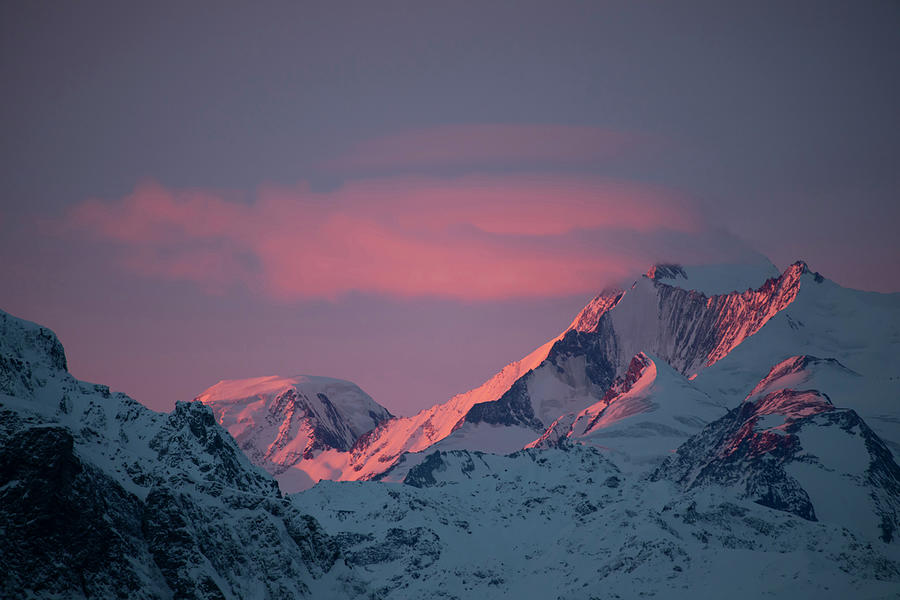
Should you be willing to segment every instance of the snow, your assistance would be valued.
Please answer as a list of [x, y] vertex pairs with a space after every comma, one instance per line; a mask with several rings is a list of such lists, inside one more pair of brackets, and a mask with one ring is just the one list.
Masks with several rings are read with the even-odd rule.
[[[621, 473], [592, 448], [520, 452], [508, 457], [459, 451], [439, 453], [433, 484], [422, 487], [373, 482], [324, 482], [292, 498], [297, 505], [317, 518], [327, 529], [362, 536], [345, 551], [350, 563], [365, 560], [367, 548], [390, 547], [383, 562], [358, 563], [353, 569], [388, 598], [550, 598], [635, 597], [696, 598], [698, 594], [744, 598], [772, 597], [877, 598], [896, 592], [898, 577], [879, 571], [883, 552], [897, 560], [896, 550], [880, 545], [873, 551], [870, 539], [827, 522], [818, 523], [736, 499], [727, 492], [710, 488], [682, 496], [667, 482], [649, 482], [639, 474]], [[428, 548], [389, 544], [390, 531], [434, 532], [440, 553], [428, 552]]]
[[[762, 257], [752, 257], [741, 264], [689, 266], [656, 272], [657, 281], [641, 276], [629, 290], [601, 293], [577, 316], [568, 329], [522, 359], [508, 365], [481, 386], [414, 415], [382, 423], [353, 448], [343, 465], [331, 456], [320, 458], [318, 451], [304, 452], [313, 442], [302, 429], [291, 430], [297, 443], [280, 446], [278, 452], [269, 452], [274, 434], [252, 444], [242, 437], [241, 421], [261, 428], [259, 417], [240, 415], [225, 424], [259, 465], [261, 456], [274, 458], [273, 474], [289, 464], [322, 461], [329, 465], [303, 467], [314, 480], [325, 475], [339, 480], [364, 480], [381, 475], [407, 453], [424, 452], [444, 440], [442, 447], [505, 452], [526, 433], [516, 424], [506, 437], [499, 429], [484, 436], [463, 420], [474, 405], [497, 400], [523, 377], [535, 418], [545, 425], [594, 406], [606, 391], [587, 378], [585, 354], [545, 360], [570, 330], [607, 337], [612, 367], [621, 376], [634, 355], [648, 351], [688, 378], [694, 387], [669, 385], [673, 389], [692, 390], [711, 404], [728, 408], [743, 401], [776, 363], [803, 354], [839, 359], [848, 371], [819, 368], [773, 385], [824, 390], [838, 406], [854, 407], [900, 456], [900, 409], [890, 399], [900, 395], [900, 295], [883, 295], [847, 290], [811, 272], [802, 261], [789, 266], [778, 280], [768, 280], [778, 272]], [[618, 422], [626, 415], [658, 413], [659, 397], [673, 395], [664, 404], [678, 407], [681, 392], [672, 394], [662, 385], [661, 391], [643, 396], [636, 393], [622, 400], [601, 418], [603, 424]], [[624, 437], [626, 430], [638, 440], [649, 436], [652, 429], [683, 434], [695, 431], [670, 415], [662, 422], [633, 420], [608, 431], [595, 431], [597, 439]], [[288, 383], [278, 378], [264, 378], [243, 383], [247, 390], [223, 395], [250, 395], [256, 385], [270, 390]], [[687, 421], [700, 424], [710, 416], [692, 415], [688, 407]], [[645, 459], [671, 448], [648, 449]], [[731, 295], [708, 296], [731, 291]]]
[[275, 376], [221, 381], [198, 396], [198, 400], [211, 407], [219, 423], [225, 427], [254, 461], [276, 477], [283, 489], [291, 492], [306, 488], [322, 478], [340, 479], [349, 465], [348, 451], [360, 437], [391, 417], [387, 411], [352, 382], [332, 378], [303, 375], [288, 378]]
[[[544, 363], [556, 338], [471, 392], [411, 418], [387, 420], [353, 449], [311, 448], [317, 426], [353, 438], [372, 400], [352, 383], [317, 377], [271, 378], [220, 382], [202, 397], [221, 421], [256, 448], [271, 452], [283, 489], [311, 488], [279, 504], [279, 510], [298, 509], [315, 517], [340, 544], [343, 559], [325, 577], [312, 578], [296, 541], [283, 527], [259, 529], [257, 504], [276, 499], [271, 478], [251, 464], [200, 403], [180, 404], [171, 415], [155, 413], [104, 387], [77, 381], [60, 368], [53, 334], [2, 314], [0, 405], [20, 416], [38, 415], [41, 423], [66, 425], [74, 434], [77, 453], [142, 499], [152, 489], [208, 489], [241, 495], [243, 508], [231, 512], [222, 497], [191, 492], [197, 515], [224, 515], [209, 532], [248, 548], [254, 559], [218, 573], [204, 556], [191, 573], [212, 573], [219, 586], [235, 597], [248, 597], [263, 589], [253, 572], [271, 563], [286, 573], [264, 585], [287, 581], [297, 572], [315, 597], [383, 598], [634, 597], [694, 598], [699, 594], [734, 597], [878, 598], [895, 596], [900, 582], [900, 542], [883, 543], [873, 511], [897, 512], [897, 498], [868, 479], [872, 460], [861, 423], [850, 430], [829, 421], [843, 405], [883, 418], [883, 431], [897, 414], [898, 298], [853, 293], [803, 272], [798, 295], [691, 381], [652, 349], [669, 351], [677, 340], [660, 338], [658, 324], [644, 322], [659, 312], [659, 287], [643, 279], [607, 313], [620, 337], [621, 370], [631, 361], [622, 354], [636, 347], [642, 369], [635, 381], [608, 398], [586, 378], [584, 356]], [[819, 522], [756, 504], [734, 487], [712, 484], [685, 491], [666, 479], [649, 480], [653, 467], [688, 439], [702, 439], [705, 425], [742, 401], [760, 402], [756, 429], [785, 435], [785, 421], [803, 420], [797, 434], [802, 450], [784, 469], [808, 492]], [[473, 403], [493, 400], [528, 372], [527, 387], [536, 414], [551, 426], [546, 445], [563, 435], [572, 443], [499, 455], [533, 442], [538, 434], [526, 427], [459, 422]], [[224, 478], [221, 461], [232, 450], [240, 486]], [[328, 422], [320, 392], [344, 415]], [[385, 482], [327, 481], [378, 476], [389, 468]], [[202, 431], [207, 443], [192, 431], [205, 417], [211, 421]], [[310, 459], [288, 460], [309, 450]], [[296, 554], [271, 553], [294, 547]], [[495, 453], [467, 451], [475, 446]]]
[[679, 274], [672, 276], [655, 276], [657, 281], [685, 289], [699, 292], [707, 296], [724, 294], [758, 288], [768, 279], [780, 276], [779, 270], [768, 259], [761, 255], [749, 256], [745, 261], [723, 264], [690, 265], [686, 266], [678, 265], [686, 277]]
[[245, 422], [252, 426], [256, 424], [273, 399], [282, 392], [292, 389], [312, 400], [320, 393], [328, 397], [338, 408], [354, 430], [363, 433], [374, 427], [369, 411], [375, 412], [386, 418], [390, 414], [354, 383], [339, 379], [317, 376], [302, 375], [291, 377], [270, 376], [238, 380], [224, 380], [202, 392], [196, 399], [212, 407], [223, 424], [231, 431], [230, 427]]
[[675, 448], [705, 425], [725, 414], [725, 410], [696, 388], [689, 381], [658, 358], [644, 352], [640, 356], [646, 365], [637, 380], [627, 391], [607, 401], [601, 401], [586, 408], [576, 415], [567, 433], [563, 434], [568, 441], [594, 446], [606, 453], [621, 470], [645, 469], [667, 457]]
[[[813, 273], [802, 273], [799, 290], [794, 301], [714, 365], [700, 371], [694, 381], [697, 387], [713, 397], [721, 397], [727, 405], [734, 406], [752, 393], [757, 395], [778, 387], [822, 390], [836, 407], [854, 408], [900, 457], [900, 406], [893, 400], [900, 397], [900, 294], [880, 294], [843, 288], [825, 278], [817, 282]], [[810, 356], [820, 360], [781, 382], [761, 382], [780, 364], [801, 356]], [[836, 364], [826, 359], [834, 359], [841, 364]], [[758, 384], [764, 387], [754, 391]]]
[[618, 333], [618, 350], [615, 367], [619, 370], [624, 370], [628, 365], [632, 357], [641, 352], [654, 350], [658, 346], [660, 322], [658, 318], [659, 312], [659, 301], [658, 292], [652, 280], [645, 277], [636, 282], [610, 314], [613, 330]]
[[765, 431], [775, 433], [781, 435], [787, 435], [784, 431], [785, 419], [783, 415], [773, 413], [764, 415], [757, 419], [754, 427], [756, 431]]
[[522, 427], [494, 425], [485, 423], [465, 423], [452, 434], [424, 451], [428, 453], [435, 450], [448, 450], [471, 449], [498, 454], [508, 454], [521, 449], [534, 439], [535, 433], [532, 429]]
[[815, 508], [817, 518], [822, 521], [839, 524], [853, 531], [862, 532], [875, 539], [880, 533], [877, 520], [872, 518], [873, 508], [869, 490], [863, 476], [869, 466], [870, 456], [863, 439], [855, 431], [849, 441], [843, 431], [836, 432], [828, 428], [808, 426], [803, 428], [799, 434], [801, 445], [805, 454], [812, 458], [807, 462], [792, 462], [785, 470], [799, 481], [808, 494]]

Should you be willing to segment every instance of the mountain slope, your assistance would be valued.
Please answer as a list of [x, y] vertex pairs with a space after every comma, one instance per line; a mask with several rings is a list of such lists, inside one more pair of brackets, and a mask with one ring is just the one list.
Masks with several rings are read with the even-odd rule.
[[80, 382], [67, 373], [64, 350], [54, 334], [49, 330], [0, 312], [0, 594], [4, 597], [173, 598], [296, 598], [309, 596], [332, 578], [339, 547], [315, 522], [282, 497], [274, 481], [248, 461], [225, 430], [216, 424], [211, 411], [199, 403], [178, 403], [172, 414], [156, 414], [124, 395], [111, 393], [107, 387]]
[[[519, 361], [512, 363], [480, 387], [410, 417], [386, 420], [358, 439], [349, 452], [330, 450], [313, 459], [325, 468], [300, 459], [292, 468], [321, 472], [325, 477], [340, 480], [362, 480], [380, 477], [403, 461], [407, 467], [417, 461], [402, 457], [429, 449], [466, 449], [505, 453], [520, 449], [542, 435], [552, 425], [568, 427], [568, 414], [599, 406], [615, 382], [626, 374], [634, 356], [647, 352], [682, 376], [690, 378], [697, 392], [723, 408], [739, 403], [775, 362], [799, 354], [833, 357], [865, 376], [856, 383], [867, 399], [859, 404], [860, 413], [891, 447], [900, 449], [900, 410], [892, 400], [900, 390], [900, 295], [869, 294], [841, 288], [798, 262], [749, 290], [750, 285], [771, 273], [773, 268], [766, 260], [747, 266], [682, 267], [677, 265], [657, 265], [625, 291], [613, 290], [599, 295], [587, 305], [564, 332]], [[706, 291], [726, 291], [712, 296], [685, 286], [695, 285]], [[264, 455], [267, 449], [257, 444], [251, 456]], [[286, 483], [287, 471], [280, 476]]]
[[517, 379], [495, 377], [482, 388], [461, 398], [477, 399], [455, 423], [462, 408], [460, 397], [426, 411], [429, 419], [408, 421], [401, 425], [390, 421], [359, 441], [350, 462], [353, 471], [342, 473], [341, 479], [365, 479], [385, 471], [400, 459], [399, 451], [416, 452], [435, 444], [444, 449], [460, 448], [510, 452], [536, 438], [561, 415], [582, 410], [600, 401], [617, 376], [624, 375], [634, 355], [647, 351], [670, 365], [678, 372], [688, 376], [708, 368], [765, 326], [775, 316], [794, 301], [801, 286], [810, 285], [818, 278], [801, 261], [787, 268], [779, 277], [767, 280], [759, 289], [708, 297], [696, 291], [673, 287], [644, 275], [627, 292], [615, 291], [598, 297], [588, 305], [565, 332], [528, 357], [531, 368]]

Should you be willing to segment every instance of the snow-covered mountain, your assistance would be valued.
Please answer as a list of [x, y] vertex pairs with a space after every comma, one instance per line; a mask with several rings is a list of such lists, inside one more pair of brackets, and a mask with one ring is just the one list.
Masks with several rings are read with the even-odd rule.
[[826, 394], [813, 390], [781, 389], [744, 402], [685, 443], [654, 473], [654, 477], [671, 479], [685, 489], [712, 485], [735, 489], [738, 496], [768, 507], [789, 512], [811, 521], [824, 520], [890, 543], [896, 534], [900, 515], [900, 470], [886, 445], [852, 409], [834, 407]]
[[[859, 375], [835, 392], [848, 402], [894, 450], [900, 449], [900, 408], [894, 400], [900, 393], [900, 295], [875, 294], [842, 288], [797, 261], [779, 274], [768, 261], [758, 260], [749, 264], [689, 267], [667, 264], [653, 267], [627, 290], [611, 290], [596, 296], [561, 334], [507, 367], [478, 388], [409, 417], [388, 419], [358, 439], [349, 451], [330, 450], [302, 458], [278, 476], [287, 490], [301, 490], [306, 477], [291, 477], [292, 468], [336, 480], [360, 480], [399, 477], [422, 457], [407, 456], [433, 449], [461, 449], [507, 453], [559, 435], [575, 440], [629, 439], [618, 430], [635, 427], [635, 417], [610, 428], [615, 415], [635, 410], [638, 405], [654, 406], [652, 419], [641, 421], [644, 433], [668, 431], [670, 435], [654, 435], [655, 442], [672, 449], [700, 426], [743, 400], [774, 364], [794, 355], [813, 355], [839, 361]], [[654, 384], [649, 394], [625, 394], [609, 407], [618, 380], [626, 378], [635, 356], [652, 357]], [[268, 445], [248, 449], [252, 456], [265, 456]], [[659, 449], [651, 451], [639, 461], [660, 459]], [[593, 427], [581, 429], [597, 416]]]
[[277, 477], [283, 486], [289, 489], [306, 488], [323, 478], [330, 479], [341, 473], [328, 463], [335, 458], [340, 465], [343, 457], [361, 436], [393, 416], [353, 383], [325, 377], [303, 376], [288, 378], [273, 376], [250, 379], [221, 381], [195, 398], [212, 409], [219, 424], [228, 430], [252, 461]]
[[684, 490], [675, 482], [622, 472], [598, 449], [578, 444], [559, 448], [525, 450], [506, 456], [462, 450], [432, 452], [405, 476], [404, 485], [379, 482], [324, 482], [294, 497], [296, 504], [344, 542], [346, 561], [387, 598], [571, 598], [576, 599], [650, 597], [693, 599], [698, 595], [735, 598], [892, 598], [900, 585], [900, 555], [896, 542], [886, 544], [882, 539], [825, 518], [815, 521], [753, 502], [730, 489], [705, 486]]
[[171, 414], [154, 413], [123, 394], [111, 394], [109, 388], [76, 380], [67, 371], [64, 349], [52, 331], [0, 312], [0, 598], [297, 598], [315, 595], [323, 586], [334, 592], [343, 563], [338, 564], [339, 546], [318, 524], [281, 495], [275, 482], [247, 460], [228, 433], [217, 425], [210, 410], [199, 403], [178, 403]]
[[[739, 598], [892, 598], [900, 587], [900, 469], [897, 465], [900, 297], [843, 289], [797, 262], [776, 277], [745, 286], [713, 269], [705, 281], [689, 267], [660, 265], [625, 291], [613, 290], [595, 297], [564, 332], [476, 389], [410, 418], [393, 418], [352, 383], [315, 377], [273, 378], [223, 382], [169, 414], [157, 414], [102, 386], [77, 381], [66, 372], [65, 352], [51, 331], [0, 312], [0, 597], [273, 598], [503, 598], [696, 597], [698, 593]], [[326, 481], [284, 498], [270, 474], [296, 490], [323, 476], [364, 481]], [[727, 293], [712, 296], [682, 287], [690, 283]], [[762, 276], [760, 269], [749, 269], [736, 279]]]

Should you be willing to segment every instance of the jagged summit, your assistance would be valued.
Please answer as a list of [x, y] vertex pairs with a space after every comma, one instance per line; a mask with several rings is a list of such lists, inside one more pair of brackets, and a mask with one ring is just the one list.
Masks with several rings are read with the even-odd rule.
[[645, 274], [645, 276], [653, 280], [664, 279], [677, 280], [679, 277], [686, 280], [688, 277], [681, 265], [677, 264], [656, 264], [649, 269]]
[[12, 316], [4, 311], [0, 311], [0, 356], [7, 360], [19, 360], [24, 361], [36, 367], [46, 368], [52, 370], [67, 371], [67, 362], [64, 348], [55, 333], [49, 329], [38, 324]]
[[618, 303], [624, 295], [626, 291], [615, 288], [602, 292], [590, 301], [579, 313], [567, 330], [586, 331], [592, 331], [597, 328], [600, 318]]

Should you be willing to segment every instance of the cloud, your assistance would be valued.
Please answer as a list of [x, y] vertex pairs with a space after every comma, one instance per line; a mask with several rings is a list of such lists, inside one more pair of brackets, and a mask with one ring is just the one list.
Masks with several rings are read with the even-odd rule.
[[333, 298], [355, 291], [403, 297], [433, 296], [470, 300], [489, 300], [589, 293], [641, 270], [658, 259], [714, 262], [738, 250], [732, 237], [710, 229], [691, 202], [662, 188], [585, 176], [508, 176], [413, 177], [352, 181], [331, 192], [312, 192], [308, 186], [260, 188], [250, 199], [211, 191], [169, 189], [153, 182], [142, 183], [127, 197], [110, 201], [91, 200], [73, 207], [66, 216], [66, 230], [112, 244], [114, 255], [124, 268], [145, 276], [193, 282], [216, 291], [240, 284], [269, 297], [289, 301], [313, 298]]
[[661, 142], [646, 135], [619, 132], [595, 127], [558, 125], [472, 124], [439, 126], [376, 138], [357, 143], [344, 154], [319, 164], [324, 170], [337, 173], [360, 172], [410, 171], [425, 168], [475, 168], [480, 171], [491, 168], [538, 166], [542, 168], [566, 166], [591, 166], [618, 156], [652, 150]]

